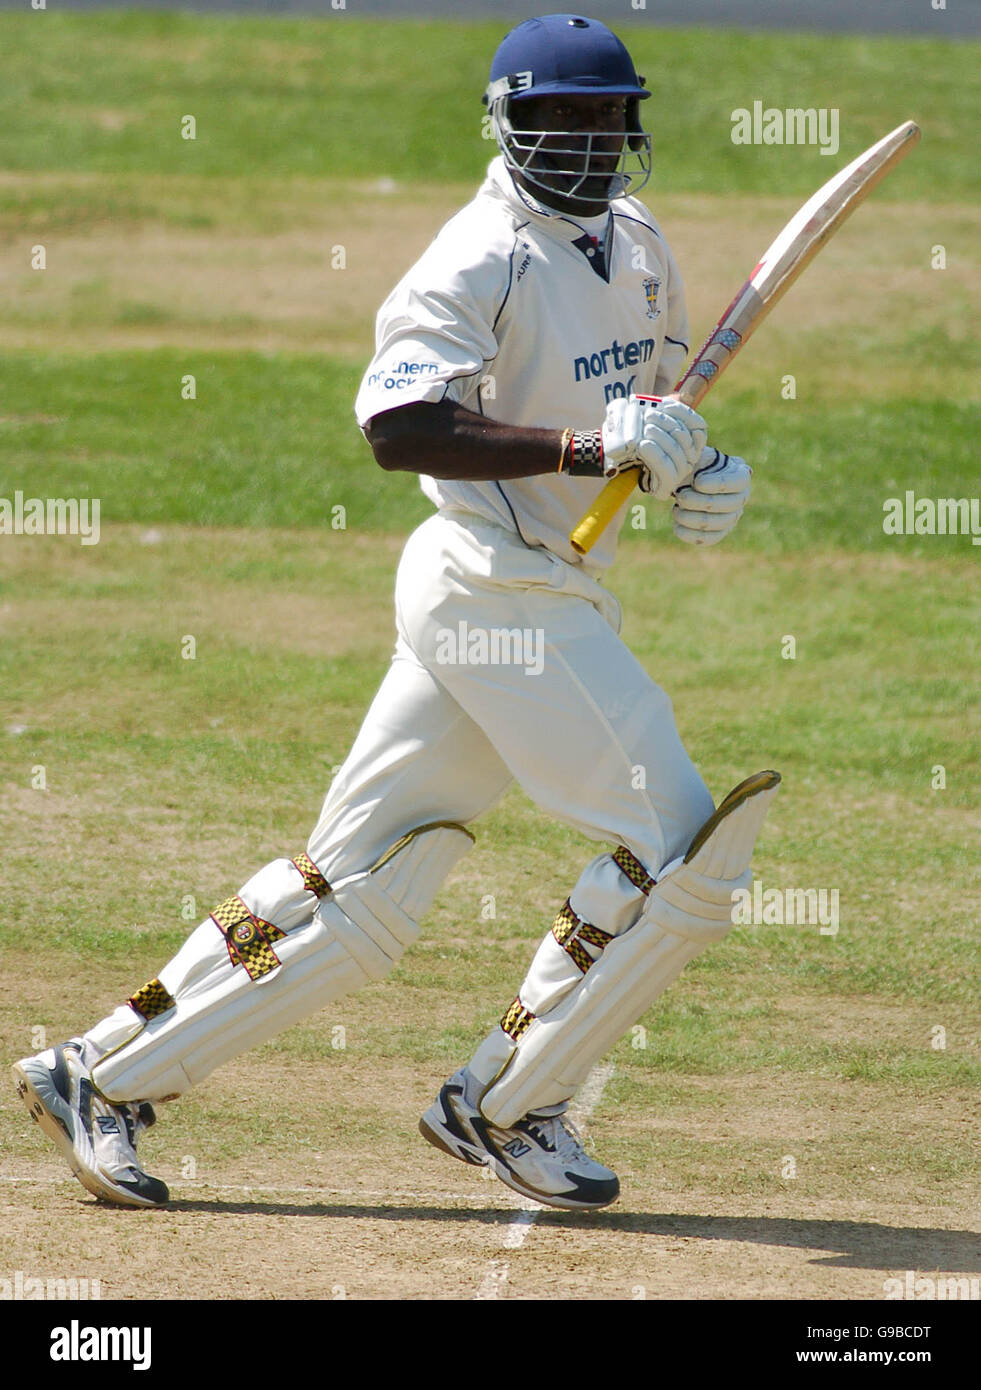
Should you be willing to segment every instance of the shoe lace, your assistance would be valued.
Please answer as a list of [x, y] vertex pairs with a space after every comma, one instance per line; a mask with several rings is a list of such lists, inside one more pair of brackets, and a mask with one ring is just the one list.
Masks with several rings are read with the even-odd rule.
[[585, 1145], [582, 1135], [572, 1120], [564, 1113], [551, 1116], [541, 1116], [532, 1113], [525, 1117], [524, 1124], [531, 1132], [539, 1136], [546, 1147], [560, 1157], [577, 1158], [585, 1154]]
[[135, 1152], [138, 1138], [141, 1133], [152, 1126], [156, 1118], [152, 1106], [147, 1102], [132, 1102], [113, 1105], [112, 1109], [122, 1118], [125, 1128], [125, 1133], [131, 1147]]

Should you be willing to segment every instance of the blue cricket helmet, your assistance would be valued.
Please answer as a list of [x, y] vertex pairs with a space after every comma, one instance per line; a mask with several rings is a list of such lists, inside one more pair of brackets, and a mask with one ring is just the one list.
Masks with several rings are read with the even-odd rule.
[[[572, 201], [599, 213], [615, 198], [639, 191], [649, 179], [651, 170], [651, 139], [640, 123], [639, 102], [650, 96], [623, 42], [602, 22], [571, 14], [554, 14], [523, 21], [506, 36], [495, 53], [483, 101], [490, 109], [495, 139], [512, 174], [546, 192], [553, 206]], [[532, 99], [551, 95], [624, 97], [625, 101], [625, 131], [592, 132], [528, 129], [521, 116], [522, 106]], [[610, 170], [610, 150], [620, 155], [616, 170]]]
[[498, 47], [492, 62], [489, 85], [483, 101], [490, 106], [501, 95], [529, 97], [552, 93], [594, 95], [598, 92], [644, 99], [650, 96], [637, 74], [628, 51], [620, 39], [600, 21], [569, 14], [556, 14], [527, 20], [512, 30]]

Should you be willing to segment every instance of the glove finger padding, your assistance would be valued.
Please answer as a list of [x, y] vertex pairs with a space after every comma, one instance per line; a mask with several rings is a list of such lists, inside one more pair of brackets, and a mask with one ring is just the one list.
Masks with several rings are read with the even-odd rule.
[[679, 512], [676, 507], [672, 512], [673, 527], [676, 537], [684, 543], [702, 546], [715, 545], [725, 537], [733, 528], [742, 512], [723, 517], [710, 513]]
[[752, 469], [739, 457], [727, 455], [708, 445], [703, 450], [692, 481], [692, 487], [702, 494], [749, 494]]
[[657, 428], [669, 434], [681, 444], [690, 467], [695, 468], [699, 466], [706, 448], [707, 438], [707, 423], [697, 412], [679, 400], [668, 400], [657, 402], [646, 402], [647, 412], [645, 419], [645, 428]]
[[749, 497], [751, 469], [742, 459], [728, 456], [708, 447], [703, 454], [703, 466], [695, 473], [690, 486], [678, 490], [672, 514], [675, 535], [686, 544], [714, 545], [735, 527]]
[[743, 511], [747, 498], [746, 492], [713, 494], [703, 492], [690, 485], [678, 489], [675, 495], [676, 504], [683, 512], [725, 514]]
[[666, 500], [691, 478], [692, 468], [681, 442], [665, 432], [655, 439], [642, 441], [637, 447], [638, 456], [643, 466], [639, 482], [640, 490], [660, 500]]
[[739, 513], [724, 517], [714, 513], [681, 512], [676, 508], [672, 512], [673, 526], [676, 537], [685, 543], [704, 546], [716, 544], [728, 534], [738, 519]]

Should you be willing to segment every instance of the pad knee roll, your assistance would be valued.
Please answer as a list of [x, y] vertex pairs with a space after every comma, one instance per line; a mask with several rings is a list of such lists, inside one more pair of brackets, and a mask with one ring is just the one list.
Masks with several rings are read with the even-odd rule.
[[328, 885], [305, 855], [269, 865], [195, 930], [168, 966], [102, 1025], [98, 1044], [107, 1050], [92, 1068], [93, 1081], [111, 1102], [171, 1099], [202, 1080], [220, 1064], [269, 1038], [342, 995], [387, 975], [419, 933], [419, 924], [448, 873], [473, 843], [473, 836], [460, 825], [441, 823], [412, 830], [369, 868]]

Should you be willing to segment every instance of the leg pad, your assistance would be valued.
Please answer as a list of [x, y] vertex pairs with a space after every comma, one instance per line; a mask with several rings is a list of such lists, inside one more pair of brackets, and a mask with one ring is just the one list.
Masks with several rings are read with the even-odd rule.
[[370, 980], [383, 979], [420, 932], [418, 925], [447, 874], [472, 844], [474, 837], [459, 824], [441, 823], [420, 827], [402, 838], [369, 869], [340, 879], [321, 897], [306, 886], [327, 883], [310, 866], [283, 859], [267, 866], [200, 926], [159, 975], [87, 1036], [103, 1054], [92, 1068], [93, 1079], [104, 1096], [114, 1102], [170, 1099], [202, 1080], [221, 1063], [258, 1044]]
[[530, 1111], [565, 1102], [575, 1093], [599, 1058], [613, 1046], [693, 958], [730, 929], [734, 892], [751, 882], [750, 859], [763, 819], [781, 780], [776, 772], [764, 772], [751, 777], [734, 789], [696, 835], [685, 857], [668, 865], [649, 889], [643, 912], [634, 925], [607, 943], [573, 990], [540, 1016], [531, 1015], [518, 998], [505, 1016], [501, 1026], [512, 1042], [506, 1061], [481, 1098], [480, 1109], [487, 1119], [506, 1129]]

